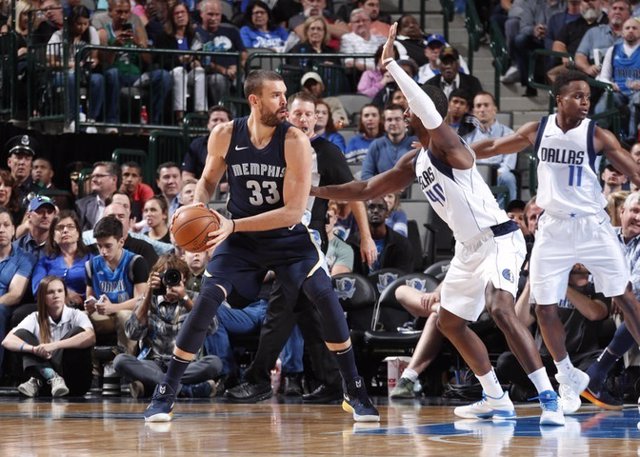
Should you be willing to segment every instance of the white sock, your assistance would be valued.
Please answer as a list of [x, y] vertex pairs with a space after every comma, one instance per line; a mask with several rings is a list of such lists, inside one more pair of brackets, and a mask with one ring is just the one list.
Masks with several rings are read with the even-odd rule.
[[569, 376], [573, 368], [574, 368], [570, 359], [568, 355], [565, 358], [559, 361], [554, 361], [554, 365], [555, 364], [559, 374], [565, 375]]
[[493, 367], [489, 372], [481, 376], [477, 375], [476, 376], [483, 388], [485, 394], [488, 396], [496, 399], [501, 398], [504, 392], [498, 380]]
[[541, 393], [548, 390], [554, 390], [551, 384], [545, 368], [542, 367], [537, 370], [529, 374], [528, 376], [531, 381], [534, 385], [538, 393]]
[[415, 383], [418, 377], [418, 373], [414, 370], [409, 368], [406, 368], [403, 372], [401, 378], [405, 378]]

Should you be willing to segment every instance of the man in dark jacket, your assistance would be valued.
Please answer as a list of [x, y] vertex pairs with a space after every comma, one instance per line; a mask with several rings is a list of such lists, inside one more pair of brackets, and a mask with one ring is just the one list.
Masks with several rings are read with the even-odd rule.
[[440, 71], [441, 73], [428, 80], [425, 84], [433, 85], [441, 88], [448, 98], [454, 89], [463, 89], [468, 95], [469, 99], [473, 99], [477, 93], [483, 90], [480, 82], [475, 76], [460, 73], [459, 54], [457, 50], [450, 46], [443, 47], [439, 57], [441, 64]]
[[[390, 229], [386, 226], [385, 221], [389, 213], [389, 210], [385, 201], [382, 197], [371, 199], [367, 204], [367, 213], [370, 230], [378, 252], [377, 260], [370, 266], [361, 261], [354, 262], [354, 272], [367, 275], [385, 268], [395, 268], [408, 273], [412, 272], [413, 268], [413, 255], [410, 244], [406, 238]], [[355, 246], [359, 246], [359, 236], [356, 234], [347, 239], [349, 243]]]

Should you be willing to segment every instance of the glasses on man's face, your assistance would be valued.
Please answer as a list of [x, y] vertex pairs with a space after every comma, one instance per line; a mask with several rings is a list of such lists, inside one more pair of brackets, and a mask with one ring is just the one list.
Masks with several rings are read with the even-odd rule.
[[102, 179], [111, 175], [107, 174], [93, 174], [89, 176], [92, 180], [97, 179]]
[[266, 11], [260, 10], [256, 10], [252, 12], [252, 15], [265, 15], [267, 14]]
[[55, 226], [54, 230], [58, 232], [62, 232], [66, 229], [68, 231], [72, 231], [76, 230], [76, 228], [75, 224], [60, 224]]

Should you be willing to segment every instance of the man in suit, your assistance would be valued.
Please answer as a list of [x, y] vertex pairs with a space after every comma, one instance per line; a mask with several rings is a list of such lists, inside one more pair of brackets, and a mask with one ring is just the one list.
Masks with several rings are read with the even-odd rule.
[[435, 76], [427, 81], [426, 84], [434, 85], [442, 89], [447, 98], [454, 89], [463, 89], [468, 95], [470, 99], [473, 99], [477, 93], [483, 90], [480, 82], [475, 76], [460, 73], [459, 54], [457, 50], [450, 46], [445, 46], [440, 53], [440, 74]]
[[92, 229], [97, 221], [102, 218], [106, 204], [107, 199], [111, 197], [118, 189], [118, 184], [120, 172], [119, 166], [114, 162], [96, 162], [90, 177], [91, 181], [91, 194], [82, 198], [76, 202], [76, 211], [80, 218], [82, 230], [88, 230]]

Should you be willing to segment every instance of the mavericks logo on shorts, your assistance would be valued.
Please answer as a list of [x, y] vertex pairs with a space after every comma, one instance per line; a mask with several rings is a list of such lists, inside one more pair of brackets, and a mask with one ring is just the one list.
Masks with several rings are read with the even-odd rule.
[[514, 275], [510, 269], [504, 269], [502, 272], [502, 276], [508, 281], [513, 283], [515, 280], [515, 279]]

